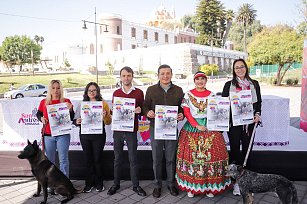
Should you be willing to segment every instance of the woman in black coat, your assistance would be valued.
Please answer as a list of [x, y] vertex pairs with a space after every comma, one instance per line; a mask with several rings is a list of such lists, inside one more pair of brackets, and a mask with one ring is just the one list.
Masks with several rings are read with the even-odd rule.
[[[231, 81], [227, 81], [224, 86], [222, 94], [223, 97], [229, 97], [229, 92], [238, 92], [242, 90], [251, 90], [252, 96], [253, 107], [254, 117], [254, 123], [260, 122], [261, 118], [260, 119], [261, 113], [261, 104], [262, 100], [261, 98], [260, 87], [258, 81], [251, 79], [248, 72], [248, 68], [246, 62], [242, 59], [238, 59], [233, 62], [233, 77]], [[233, 126], [232, 121], [232, 117], [230, 117], [230, 128], [228, 134], [230, 146], [230, 163], [234, 163], [242, 166], [246, 155], [251, 138], [254, 124], [245, 125]], [[240, 195], [239, 187], [235, 184], [233, 194], [236, 195]], [[250, 161], [248, 158], [247, 163], [247, 167], [251, 166], [250, 165]], [[240, 144], [242, 144], [242, 154], [240, 151]]]

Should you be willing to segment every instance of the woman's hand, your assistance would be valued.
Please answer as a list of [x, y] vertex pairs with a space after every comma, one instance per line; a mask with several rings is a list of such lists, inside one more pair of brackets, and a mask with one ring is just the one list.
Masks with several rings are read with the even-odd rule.
[[77, 118], [79, 119], [76, 119], [76, 124], [80, 125], [82, 123], [82, 119], [81, 118]]
[[141, 113], [141, 106], [140, 108], [139, 106], [135, 108], [135, 113], [137, 114]]
[[207, 128], [206, 127], [201, 125], [197, 125], [196, 128], [200, 131], [207, 131]]
[[66, 103], [66, 104], [69, 110], [71, 110], [73, 106], [71, 103], [67, 102]]
[[48, 119], [44, 118], [46, 117], [41, 117], [41, 121], [44, 125], [48, 123]]
[[261, 118], [259, 113], [256, 113], [254, 117], [254, 123], [257, 123], [261, 121]]
[[177, 118], [178, 121], [182, 121], [184, 118], [184, 117], [183, 113], [178, 113]]
[[153, 110], [149, 110], [151, 111], [148, 111], [147, 116], [149, 118], [155, 118], [155, 112], [154, 114]]

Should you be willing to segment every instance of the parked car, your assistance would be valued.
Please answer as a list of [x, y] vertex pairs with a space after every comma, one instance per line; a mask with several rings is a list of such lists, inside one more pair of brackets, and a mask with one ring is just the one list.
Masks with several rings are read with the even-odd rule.
[[47, 90], [48, 90], [47, 86], [46, 86], [42, 84], [27, 84], [22, 86], [17, 89], [9, 91], [5, 93], [4, 94], [4, 98], [9, 98], [13, 99], [15, 98], [32, 97], [36, 97], [43, 96], [47, 94]]

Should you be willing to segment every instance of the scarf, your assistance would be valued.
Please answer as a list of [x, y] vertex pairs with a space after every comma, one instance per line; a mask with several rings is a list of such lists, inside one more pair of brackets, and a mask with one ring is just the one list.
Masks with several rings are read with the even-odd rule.
[[[242, 89], [243, 90], [248, 90], [248, 86], [250, 88], [252, 96], [252, 103], [256, 103], [258, 101], [255, 87], [253, 83], [245, 78], [246, 79], [241, 80], [238, 76], [237, 79], [239, 85]], [[236, 87], [237, 86], [234, 86], [231, 82], [230, 91], [231, 92], [237, 92]]]

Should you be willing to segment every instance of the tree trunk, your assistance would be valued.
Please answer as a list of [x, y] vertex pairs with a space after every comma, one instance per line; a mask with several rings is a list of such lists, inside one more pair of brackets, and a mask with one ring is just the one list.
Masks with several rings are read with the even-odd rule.
[[293, 63], [292, 61], [291, 64], [290, 62], [282, 73], [282, 69], [284, 65], [285, 64], [280, 65], [282, 64], [279, 65], [277, 73], [277, 84], [275, 85], [280, 86], [284, 77], [286, 73], [289, 69]]
[[247, 53], [246, 44], [246, 26], [244, 26], [244, 37], [243, 35], [244, 39], [244, 52]]

